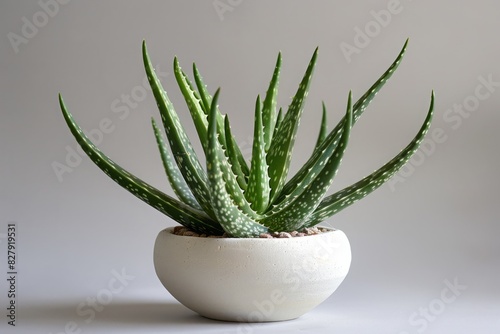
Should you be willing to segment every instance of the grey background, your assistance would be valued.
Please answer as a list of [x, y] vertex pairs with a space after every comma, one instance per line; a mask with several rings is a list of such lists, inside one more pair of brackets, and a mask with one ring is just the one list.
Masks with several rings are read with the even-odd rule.
[[[80, 332], [85, 333], [151, 333], [168, 332], [233, 333], [325, 332], [350, 333], [498, 333], [500, 329], [498, 169], [500, 164], [498, 151], [500, 87], [494, 86], [487, 99], [474, 99], [481, 77], [500, 83], [498, 1], [400, 1], [397, 12], [382, 26], [372, 13], [387, 9], [393, 1], [74, 1], [58, 5], [57, 12], [43, 23], [43, 7], [36, 1], [1, 1], [0, 6], [0, 241], [2, 273], [6, 273], [6, 228], [9, 221], [18, 223], [18, 327], [7, 326], [2, 310], [1, 332], [40, 333]], [[140, 48], [142, 39], [147, 40], [152, 61], [165, 74], [162, 80], [190, 133], [196, 135], [170, 69], [175, 54], [189, 74], [192, 61], [196, 61], [212, 91], [221, 86], [220, 109], [230, 115], [238, 141], [248, 153], [255, 97], [265, 92], [279, 50], [284, 54], [279, 103], [286, 108], [316, 45], [321, 51], [294, 153], [292, 172], [304, 162], [313, 146], [319, 124], [322, 99], [328, 104], [331, 128], [343, 114], [349, 89], [358, 98], [392, 62], [408, 36], [410, 40], [407, 56], [394, 76], [379, 94], [354, 129], [347, 155], [332, 191], [348, 185], [382, 165], [410, 141], [426, 115], [431, 88], [436, 91], [436, 113], [432, 129], [441, 133], [440, 141], [406, 168], [401, 182], [389, 184], [329, 220], [328, 224], [347, 232], [354, 256], [350, 273], [337, 292], [316, 310], [293, 322], [247, 326], [209, 321], [197, 316], [173, 300], [157, 280], [152, 263], [152, 246], [158, 231], [175, 223], [118, 187], [86, 158], [59, 179], [53, 169], [54, 162], [66, 164], [67, 147], [76, 148], [76, 143], [66, 127], [58, 107], [57, 95], [60, 91], [79, 124], [87, 130], [96, 129], [105, 117], [111, 120], [113, 130], [103, 136], [100, 148], [126, 169], [169, 192], [150, 126], [150, 117], [158, 114], [150, 92], [125, 114], [115, 112], [122, 95], [140, 92], [144, 76]], [[77, 312], [78, 305], [103, 293], [116, 270], [134, 277], [92, 321]], [[370, 41], [347, 59], [341, 50], [342, 42], [355, 46], [356, 29], [372, 28]], [[15, 49], [8, 36], [22, 35], [23, 19], [33, 22], [34, 18], [41, 21], [38, 31]], [[442, 294], [448, 283], [458, 282], [462, 287], [453, 302], [443, 303]], [[478, 101], [464, 117], [453, 110], [453, 106]], [[6, 308], [7, 281], [0, 279], [1, 310]], [[230, 10], [218, 14], [213, 4], [224, 3]], [[426, 308], [432, 313], [427, 318], [422, 315]]]

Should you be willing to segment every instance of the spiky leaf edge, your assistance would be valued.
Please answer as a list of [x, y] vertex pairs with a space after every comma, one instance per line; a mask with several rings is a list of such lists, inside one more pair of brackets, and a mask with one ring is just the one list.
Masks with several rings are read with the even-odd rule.
[[326, 106], [324, 102], [322, 102], [322, 116], [321, 121], [320, 128], [315, 146], [313, 152], [320, 147], [326, 138], [328, 133], [327, 122], [327, 115]]
[[202, 167], [175, 110], [153, 68], [147, 49], [146, 42], [143, 41], [142, 49], [144, 65], [149, 83], [152, 89], [153, 94], [160, 112], [162, 121], [173, 155], [182, 174], [191, 191], [202, 208], [210, 217], [215, 218], [211, 205], [211, 201], [207, 184], [208, 179], [205, 171]]
[[265, 125], [263, 125], [263, 113], [261, 110], [261, 104], [260, 97], [257, 97], [255, 108], [254, 135], [250, 173], [248, 182], [248, 186], [245, 192], [245, 196], [251, 204], [252, 209], [261, 214], [267, 207], [269, 201], [270, 191], [268, 168], [265, 157], [266, 157], [266, 153], [265, 148], [266, 144], [265, 139]]
[[167, 145], [163, 139], [163, 136], [153, 117], [151, 120], [153, 129], [163, 165], [169, 182], [178, 199], [188, 205], [196, 209], [201, 211], [203, 210], [193, 195], [185, 181], [168, 149]]
[[[232, 165], [233, 167], [233, 171], [241, 171], [245, 179], [248, 179], [250, 169], [242, 153], [233, 136], [224, 133], [225, 128], [223, 116], [217, 108], [217, 123], [218, 125], [217, 130], [219, 134], [219, 140], [224, 147], [232, 146], [234, 153], [235, 157], [237, 158]], [[212, 98], [195, 63], [193, 63], [193, 73], [198, 92], [203, 102], [203, 110], [206, 114], [207, 118], [210, 110]]]
[[114, 162], [99, 150], [88, 138], [74, 120], [72, 116], [68, 111], [61, 95], [59, 95], [59, 103], [65, 120], [71, 132], [83, 150], [96, 165], [107, 175], [117, 183], [138, 198], [179, 223], [197, 232], [216, 235], [221, 235], [223, 231], [220, 225], [209, 217], [203, 212], [195, 209], [167, 195], [138, 178], [127, 171]]
[[267, 152], [271, 144], [274, 133], [275, 126], [277, 114], [276, 112], [277, 98], [277, 93], [278, 89], [280, 72], [281, 68], [281, 52], [279, 52], [276, 63], [274, 72], [264, 99], [262, 109], [262, 120], [264, 131], [265, 151]]
[[[310, 178], [310, 173], [316, 173], [314, 166], [322, 166], [333, 152], [339, 140], [341, 134], [344, 118], [342, 118], [335, 127], [315, 150], [312, 155], [293, 177], [288, 180], [281, 192], [275, 199], [270, 207], [270, 210], [291, 194], [298, 187]], [[399, 54], [390, 66], [379, 78], [356, 102], [353, 107], [353, 124], [355, 124], [368, 105], [378, 92], [382, 88], [392, 75], [399, 65], [404, 56], [409, 40], [407, 39]]]
[[298, 229], [303, 226], [304, 222], [316, 209], [332, 184], [342, 160], [346, 148], [349, 140], [353, 120], [352, 97], [352, 92], [349, 93], [342, 133], [339, 143], [331, 156], [326, 162], [324, 168], [306, 184], [302, 188], [297, 190], [297, 194], [286, 199], [272, 210], [266, 216], [261, 222], [263, 224], [274, 230], [281, 231], [292, 231]]
[[324, 199], [313, 214], [309, 218], [304, 225], [308, 227], [316, 225], [357, 201], [363, 198], [378, 188], [393, 176], [413, 155], [418, 149], [422, 141], [429, 129], [432, 120], [434, 109], [434, 92], [432, 92], [429, 110], [425, 120], [419, 131], [412, 141], [397, 155], [387, 163], [373, 173], [352, 185], [329, 196]]
[[287, 177], [298, 126], [303, 109], [305, 99], [307, 95], [315, 66], [318, 52], [318, 48], [316, 48], [312, 56], [305, 73], [288, 109], [275, 135], [272, 140], [267, 156], [267, 161], [269, 168], [269, 172], [271, 192], [271, 204], [281, 192]]
[[256, 237], [263, 233], [268, 232], [268, 228], [256, 222], [254, 218], [249, 215], [251, 209], [243, 194], [239, 192], [236, 176], [232, 173], [230, 168], [227, 164], [226, 156], [217, 137], [217, 102], [219, 94], [218, 89], [211, 102], [211, 107], [209, 115], [208, 135], [207, 136], [208, 146], [206, 160], [209, 186], [212, 200], [212, 206], [218, 221], [226, 232], [228, 234], [233, 237]]

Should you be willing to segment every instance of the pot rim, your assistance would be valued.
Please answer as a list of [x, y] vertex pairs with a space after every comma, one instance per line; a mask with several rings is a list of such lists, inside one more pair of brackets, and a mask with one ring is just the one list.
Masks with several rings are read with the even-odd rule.
[[192, 240], [198, 240], [206, 242], [223, 242], [227, 243], [238, 242], [272, 242], [269, 240], [277, 240], [274, 242], [300, 242], [295, 240], [304, 240], [304, 238], [307, 240], [312, 237], [316, 237], [325, 236], [333, 232], [337, 232], [344, 233], [342, 230], [331, 227], [323, 226], [316, 225], [315, 227], [327, 229], [329, 231], [317, 234], [307, 235], [302, 237], [282, 238], [261, 238], [257, 237], [237, 238], [233, 237], [223, 238], [217, 238], [199, 237], [179, 235], [172, 233], [176, 226], [183, 226], [181, 225], [177, 225], [175, 226], [171, 226], [163, 229], [158, 233], [167, 232], [174, 237], [189, 238]]

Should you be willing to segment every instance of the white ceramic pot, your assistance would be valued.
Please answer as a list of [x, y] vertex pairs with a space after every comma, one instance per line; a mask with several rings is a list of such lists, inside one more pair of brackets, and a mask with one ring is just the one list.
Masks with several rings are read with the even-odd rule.
[[173, 235], [173, 228], [167, 228], [158, 234], [154, 249], [154, 263], [157, 275], [164, 286], [177, 300], [187, 307], [203, 316], [218, 320], [248, 322], [281, 321], [297, 318], [320, 304], [334, 292], [348, 273], [351, 260], [350, 244], [345, 234], [339, 230], [309, 236], [281, 239], [239, 238], [205, 238]]

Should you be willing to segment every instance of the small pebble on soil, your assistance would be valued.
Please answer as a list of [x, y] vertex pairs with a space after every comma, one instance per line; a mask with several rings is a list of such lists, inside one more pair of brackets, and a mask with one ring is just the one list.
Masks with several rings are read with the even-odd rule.
[[[260, 234], [259, 238], [265, 238], [269, 239], [278, 238], [289, 238], [309, 236], [331, 231], [330, 229], [318, 227], [313, 227], [309, 228], [305, 228], [299, 231], [285, 232], [280, 232], [264, 233]], [[173, 232], [176, 235], [197, 237], [208, 238], [231, 238], [226, 232], [222, 235], [218, 236], [214, 235], [200, 234], [193, 231], [183, 226], [175, 226]]]

